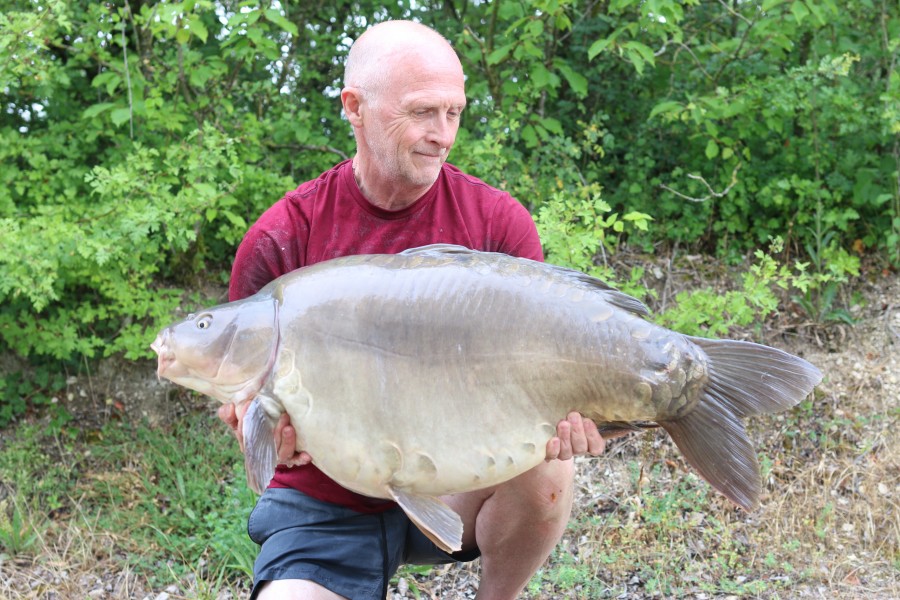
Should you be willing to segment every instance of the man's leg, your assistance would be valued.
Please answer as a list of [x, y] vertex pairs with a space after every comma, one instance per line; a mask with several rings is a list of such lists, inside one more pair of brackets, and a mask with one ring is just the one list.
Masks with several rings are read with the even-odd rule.
[[261, 546], [254, 565], [255, 589], [251, 595], [252, 599], [308, 598], [318, 600], [336, 600], [344, 597], [359, 600], [383, 600], [389, 579], [403, 559], [404, 544], [411, 524], [405, 514], [397, 507], [382, 513], [366, 514], [318, 500], [291, 489], [268, 488], [249, 517], [248, 532], [251, 538]]
[[257, 597], [260, 600], [346, 600], [345, 597], [330, 591], [314, 582], [306, 580], [290, 579], [286, 580], [276, 580], [266, 583]]
[[445, 501], [461, 515], [464, 523], [463, 548], [479, 547], [482, 560], [482, 575], [476, 600], [513, 600], [524, 588], [532, 576], [545, 561], [564, 533], [571, 513], [574, 494], [574, 465], [572, 460], [554, 460], [543, 464], [509, 481], [485, 490], [444, 497]]

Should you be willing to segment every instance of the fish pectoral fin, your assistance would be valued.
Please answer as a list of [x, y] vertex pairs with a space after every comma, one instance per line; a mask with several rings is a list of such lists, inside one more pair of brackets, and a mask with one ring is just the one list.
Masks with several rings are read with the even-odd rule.
[[243, 429], [245, 468], [249, 487], [257, 494], [262, 494], [274, 475], [277, 457], [274, 435], [274, 424], [272, 418], [263, 410], [259, 397], [252, 399], [243, 420]]
[[393, 498], [415, 524], [429, 539], [446, 552], [456, 552], [461, 550], [462, 542], [463, 524], [458, 514], [437, 497], [408, 492], [391, 487], [390, 492]]

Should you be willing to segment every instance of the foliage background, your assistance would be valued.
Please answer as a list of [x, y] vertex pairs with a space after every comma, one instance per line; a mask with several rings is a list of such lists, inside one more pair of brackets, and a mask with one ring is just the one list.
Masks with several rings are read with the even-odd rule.
[[0, 233], [0, 349], [30, 358], [69, 361], [116, 353], [145, 357], [151, 332], [171, 315], [184, 290], [202, 280], [227, 278], [229, 260], [245, 228], [284, 192], [352, 153], [352, 138], [338, 106], [343, 58], [352, 39], [374, 21], [411, 17], [438, 28], [458, 49], [468, 76], [469, 108], [451, 161], [496, 185], [506, 187], [539, 217], [551, 260], [591, 268], [593, 257], [627, 242], [647, 250], [676, 246], [738, 260], [777, 236], [783, 240], [779, 259], [822, 273], [835, 260], [840, 274], [855, 269], [845, 248], [900, 262], [898, 167], [900, 160], [900, 76], [897, 72], [900, 12], [895, 2], [861, 1], [839, 5], [832, 0], [721, 2], [658, 0], [400, 1], [389, 6], [370, 2], [84, 2], [3, 0], [0, 15]]

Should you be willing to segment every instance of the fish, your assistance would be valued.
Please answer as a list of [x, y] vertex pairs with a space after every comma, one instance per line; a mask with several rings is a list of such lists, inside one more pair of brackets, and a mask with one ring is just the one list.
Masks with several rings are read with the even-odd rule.
[[[583, 272], [537, 261], [446, 244], [434, 244], [397, 253], [346, 256], [303, 267], [275, 279], [253, 296], [200, 311], [162, 330], [151, 346], [158, 356], [158, 376], [226, 403], [250, 403], [243, 422], [248, 485], [260, 494], [273, 475], [277, 459], [273, 431], [279, 417], [287, 412], [296, 431], [296, 447], [308, 452], [316, 466], [341, 485], [363, 495], [395, 501], [429, 538], [447, 552], [461, 549], [463, 522], [439, 496], [480, 489], [507, 481], [545, 461], [546, 444], [556, 433], [556, 423], [573, 410], [594, 421], [603, 432], [662, 426], [691, 466], [713, 487], [748, 512], [758, 505], [761, 488], [758, 459], [741, 420], [747, 417], [786, 410], [808, 397], [823, 375], [813, 364], [782, 350], [750, 342], [689, 337], [653, 323], [644, 303]], [[336, 436], [334, 422], [346, 428]]]

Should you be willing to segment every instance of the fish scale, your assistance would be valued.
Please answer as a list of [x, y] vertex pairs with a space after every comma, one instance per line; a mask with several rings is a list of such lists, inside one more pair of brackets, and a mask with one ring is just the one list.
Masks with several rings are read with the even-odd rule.
[[[646, 321], [647, 310], [640, 302], [583, 273], [530, 260], [438, 244], [391, 255], [364, 255], [340, 258], [303, 268], [276, 279], [252, 297], [206, 310], [162, 331], [153, 345], [159, 356], [159, 375], [228, 403], [253, 400], [244, 418], [245, 458], [250, 485], [259, 492], [271, 478], [275, 462], [273, 428], [280, 414], [287, 412], [297, 433], [297, 447], [308, 452], [321, 470], [346, 488], [376, 498], [393, 499], [432, 540], [449, 552], [460, 549], [463, 523], [439, 497], [500, 484], [544, 461], [546, 444], [555, 434], [555, 423], [574, 410], [595, 421], [602, 431], [659, 425], [669, 433], [690, 464], [717, 489], [748, 511], [757, 503], [761, 487], [755, 453], [739, 418], [789, 408], [805, 398], [822, 377], [809, 362], [773, 348], [745, 342], [690, 338]], [[335, 436], [331, 423], [344, 422], [346, 430]]]

